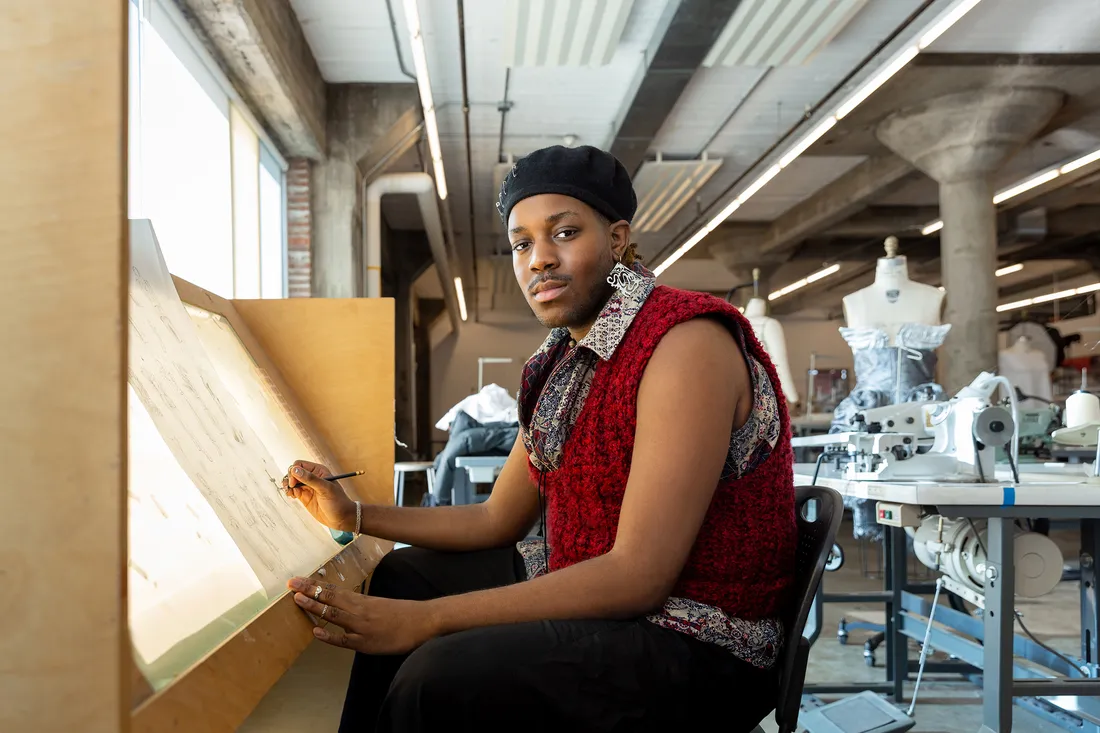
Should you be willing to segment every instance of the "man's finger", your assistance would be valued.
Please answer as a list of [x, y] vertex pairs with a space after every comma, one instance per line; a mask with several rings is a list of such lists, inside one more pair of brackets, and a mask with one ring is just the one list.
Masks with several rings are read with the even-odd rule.
[[308, 470], [302, 467], [295, 467], [291, 469], [290, 478], [298, 484], [303, 484], [311, 488], [330, 493], [332, 493], [331, 483], [322, 478], [312, 473]]
[[296, 593], [294, 597], [296, 604], [323, 622], [328, 622], [346, 628], [358, 628], [357, 617], [337, 607], [314, 600], [300, 593]]
[[290, 580], [288, 584], [290, 588], [306, 596], [311, 600], [318, 601], [323, 604], [335, 606], [345, 611], [354, 611], [359, 601], [362, 597], [355, 593], [342, 589], [331, 583], [319, 584], [314, 580], [305, 578], [295, 577]]
[[353, 633], [348, 633], [336, 626], [329, 626], [325, 628], [315, 627], [313, 631], [315, 638], [331, 645], [356, 650], [362, 649], [363, 636]]

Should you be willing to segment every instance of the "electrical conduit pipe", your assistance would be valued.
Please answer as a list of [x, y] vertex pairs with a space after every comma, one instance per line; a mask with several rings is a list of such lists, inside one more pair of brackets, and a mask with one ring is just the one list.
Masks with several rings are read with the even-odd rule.
[[381, 297], [381, 229], [382, 225], [381, 198], [387, 194], [415, 194], [417, 198], [429, 245], [440, 281], [445, 303], [453, 329], [457, 332], [461, 321], [448, 251], [436, 199], [437, 195], [434, 180], [429, 174], [422, 172], [384, 174], [366, 186], [364, 198], [366, 209], [364, 220], [366, 248], [366, 297]]

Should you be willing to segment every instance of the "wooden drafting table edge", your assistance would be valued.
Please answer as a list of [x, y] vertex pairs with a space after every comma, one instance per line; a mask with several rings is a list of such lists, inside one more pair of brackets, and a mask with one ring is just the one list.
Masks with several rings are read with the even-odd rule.
[[[237, 729], [312, 641], [312, 621], [295, 603], [291, 593], [287, 592], [173, 682], [132, 710], [131, 729], [132, 733], [162, 733], [170, 730], [191, 733], [228, 733]], [[393, 544], [367, 536], [362, 536], [343, 548], [311, 576], [323, 583], [332, 583], [343, 588], [358, 588]]]
[[234, 306], [232, 302], [178, 277], [172, 275], [180, 300], [186, 305], [190, 305], [224, 317], [229, 322], [245, 349], [270, 380], [321, 454], [321, 458], [330, 469], [336, 471], [357, 469], [339, 465], [331, 448], [325, 440], [309, 411], [304, 409], [298, 397], [290, 387], [278, 368], [259, 343]]

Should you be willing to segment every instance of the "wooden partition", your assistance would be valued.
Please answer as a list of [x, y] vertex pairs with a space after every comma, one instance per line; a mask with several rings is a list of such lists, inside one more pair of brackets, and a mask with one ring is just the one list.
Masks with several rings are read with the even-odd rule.
[[0, 264], [5, 280], [5, 304], [0, 310], [0, 330], [5, 346], [0, 383], [0, 458], [5, 471], [4, 506], [0, 511], [0, 612], [0, 731], [81, 731], [85, 733], [116, 733], [128, 729], [129, 649], [126, 624], [125, 419], [127, 243], [126, 214], [126, 1], [94, 0], [75, 3], [44, 3], [39, 0], [4, 0], [0, 7]]

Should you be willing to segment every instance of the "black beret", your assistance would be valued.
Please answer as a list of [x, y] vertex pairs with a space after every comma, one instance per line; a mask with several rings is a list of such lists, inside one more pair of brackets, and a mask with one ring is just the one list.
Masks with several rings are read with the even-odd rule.
[[532, 196], [549, 193], [566, 195], [582, 201], [613, 222], [622, 220], [631, 221], [637, 209], [637, 199], [628, 173], [620, 161], [609, 153], [590, 146], [581, 146], [573, 148], [556, 145], [535, 151], [517, 161], [501, 184], [497, 208], [503, 222], [507, 221], [511, 209], [521, 200]]

